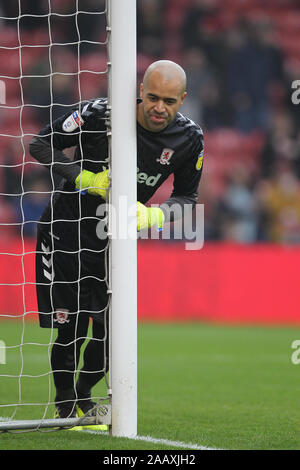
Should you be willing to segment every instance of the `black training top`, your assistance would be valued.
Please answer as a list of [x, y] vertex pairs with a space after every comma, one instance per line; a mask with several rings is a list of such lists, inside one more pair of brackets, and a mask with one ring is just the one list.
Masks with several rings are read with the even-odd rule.
[[[52, 225], [51, 233], [60, 237], [69, 238], [70, 231], [74, 232], [72, 225], [80, 220], [81, 246], [92, 247], [98, 244], [94, 225], [100, 220], [95, 215], [102, 198], [87, 194], [83, 195], [75, 190], [74, 180], [83, 169], [97, 173], [109, 167], [109, 158], [107, 132], [107, 102], [106, 98], [101, 98], [82, 103], [72, 114], [66, 114], [46, 126], [30, 143], [30, 153], [35, 159], [63, 177], [60, 185], [53, 195], [40, 220], [40, 228], [44, 228], [49, 232], [49, 221]], [[150, 132], [137, 124], [137, 199], [142, 203], [146, 203], [167, 178], [170, 174], [174, 174], [174, 187], [169, 200], [163, 204], [170, 205], [174, 203], [194, 205], [197, 201], [197, 193], [202, 171], [203, 147], [203, 134], [201, 128], [192, 121], [181, 114], [177, 113], [174, 120], [160, 132]], [[75, 147], [74, 158], [72, 162], [62, 151], [69, 147]]]

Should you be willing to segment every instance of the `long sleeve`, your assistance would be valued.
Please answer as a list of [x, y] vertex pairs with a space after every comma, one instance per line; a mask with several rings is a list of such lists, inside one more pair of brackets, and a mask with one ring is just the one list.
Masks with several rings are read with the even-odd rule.
[[32, 139], [29, 145], [29, 150], [31, 155], [38, 161], [42, 164], [46, 166], [50, 170], [65, 178], [68, 182], [73, 183], [81, 171], [80, 166], [73, 161], [72, 161], [64, 154], [62, 150], [51, 146], [50, 142], [41, 136], [37, 136]]
[[[29, 145], [29, 150], [32, 156], [38, 161], [52, 171], [66, 179], [72, 185], [82, 169], [77, 157], [77, 159], [71, 161], [63, 152], [66, 148], [74, 147], [82, 149], [87, 138], [86, 133], [97, 130], [103, 134], [105, 133], [105, 100], [99, 99], [81, 103], [79, 107], [71, 113], [67, 113], [58, 118], [44, 127], [37, 136], [33, 138]], [[82, 151], [82, 159], [86, 157]]]

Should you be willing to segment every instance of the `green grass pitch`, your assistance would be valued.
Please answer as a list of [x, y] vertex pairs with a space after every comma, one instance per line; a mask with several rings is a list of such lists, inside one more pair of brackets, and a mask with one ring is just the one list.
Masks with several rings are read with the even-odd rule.
[[[0, 433], [0, 449], [60, 449], [88, 450], [177, 449], [176, 445], [167, 444], [165, 440], [194, 444], [210, 448], [231, 449], [300, 449], [300, 365], [293, 364], [291, 359], [293, 351], [291, 346], [294, 340], [300, 339], [300, 328], [256, 326], [231, 326], [196, 323], [154, 324], [143, 323], [138, 326], [138, 435], [163, 440], [158, 442], [117, 438], [84, 432], [59, 431], [51, 432]], [[18, 407], [14, 419], [39, 419], [46, 407], [33, 404], [48, 401], [49, 393], [49, 350], [48, 343], [52, 339], [50, 330], [41, 330], [36, 323], [26, 323], [24, 331], [20, 321], [0, 322], [0, 339], [6, 343], [6, 364], [0, 363], [0, 405], [19, 402], [19, 398], [28, 405]], [[16, 409], [0, 406], [0, 417], [9, 416]], [[100, 395], [106, 394], [103, 385], [97, 385], [95, 392]], [[47, 411], [47, 417], [53, 418], [53, 405]], [[22, 357], [19, 349], [15, 346], [22, 341]], [[28, 376], [19, 380], [19, 373]], [[54, 394], [52, 385], [51, 401]]]

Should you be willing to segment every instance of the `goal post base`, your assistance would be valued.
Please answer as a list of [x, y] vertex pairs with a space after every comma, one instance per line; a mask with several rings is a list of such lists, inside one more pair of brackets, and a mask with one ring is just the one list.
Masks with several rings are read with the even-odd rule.
[[35, 430], [47, 428], [58, 428], [65, 429], [72, 428], [76, 426], [89, 426], [102, 424], [107, 425], [111, 425], [111, 409], [110, 405], [102, 405], [96, 416], [84, 416], [80, 418], [57, 418], [53, 419], [23, 420], [1, 421], [0, 424], [0, 432], [19, 430]]

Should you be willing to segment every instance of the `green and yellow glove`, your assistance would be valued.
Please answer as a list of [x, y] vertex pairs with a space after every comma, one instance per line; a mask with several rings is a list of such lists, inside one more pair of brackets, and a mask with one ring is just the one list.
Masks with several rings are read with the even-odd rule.
[[147, 207], [139, 202], [137, 202], [137, 230], [139, 231], [156, 225], [158, 230], [161, 231], [163, 228], [165, 217], [163, 211], [159, 208], [155, 208]]
[[106, 201], [106, 194], [109, 187], [110, 181], [108, 175], [108, 169], [102, 172], [96, 173], [91, 172], [87, 170], [83, 170], [77, 177], [75, 180], [75, 186], [77, 190], [82, 191], [86, 190], [89, 194], [97, 196], [101, 196]]

